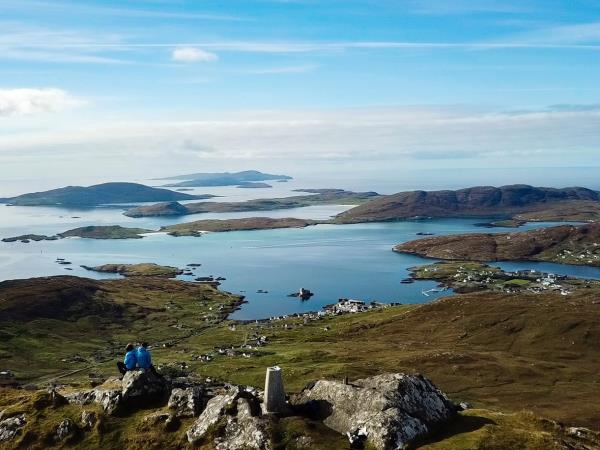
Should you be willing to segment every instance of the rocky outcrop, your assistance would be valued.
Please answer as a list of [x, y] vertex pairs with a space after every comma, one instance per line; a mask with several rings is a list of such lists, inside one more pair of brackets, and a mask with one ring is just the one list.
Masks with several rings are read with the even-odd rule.
[[89, 411], [85, 410], [83, 411], [82, 412], [80, 421], [81, 427], [85, 430], [90, 430], [94, 427], [98, 420], [97, 414], [93, 411]]
[[21, 428], [23, 428], [26, 424], [25, 414], [21, 414], [16, 416], [0, 420], [0, 442], [4, 442], [9, 441], [16, 437], [20, 432]]
[[126, 373], [122, 380], [115, 377], [109, 379], [101, 385], [91, 390], [71, 393], [64, 395], [70, 403], [84, 405], [94, 403], [101, 405], [103, 409], [107, 414], [111, 415], [116, 413], [124, 407], [129, 407], [144, 403], [150, 403], [159, 399], [165, 395], [168, 391], [168, 383], [160, 377], [149, 371], [135, 370]]
[[62, 420], [55, 430], [54, 437], [53, 435], [55, 441], [62, 441], [72, 436], [76, 433], [76, 426], [71, 419], [65, 418], [67, 419]]
[[168, 387], [166, 380], [150, 370], [135, 370], [126, 372], [122, 381], [122, 397], [124, 402], [147, 402], [158, 399], [166, 394]]
[[203, 389], [199, 385], [187, 388], [176, 388], [172, 390], [168, 402], [168, 407], [173, 410], [176, 417], [195, 417], [201, 412], [204, 405], [203, 398]]
[[341, 382], [321, 380], [308, 387], [293, 400], [293, 404], [322, 419], [327, 426], [341, 433], [347, 434], [351, 440], [364, 439], [377, 449], [400, 449], [451, 419], [456, 414], [456, 408], [443, 393], [424, 377], [401, 374], [386, 374], [356, 381], [350, 385]]
[[269, 422], [266, 418], [258, 416], [254, 416], [251, 401], [245, 398], [239, 398], [236, 405], [237, 412], [235, 416], [229, 416], [223, 436], [216, 439], [215, 444], [217, 450], [236, 450], [240, 449], [267, 450], [271, 449], [269, 429]]
[[69, 402], [74, 404], [85, 405], [95, 403], [103, 407], [104, 412], [110, 415], [116, 413], [122, 404], [122, 390], [119, 378], [110, 378], [103, 384], [91, 390], [86, 391], [82, 391], [66, 394], [65, 396]]
[[217, 395], [207, 402], [206, 407], [202, 413], [187, 432], [187, 437], [189, 442], [192, 443], [198, 442], [204, 438], [208, 430], [220, 420], [224, 413], [226, 408], [231, 407], [238, 398], [240, 394], [240, 390], [238, 387], [234, 387], [224, 394]]

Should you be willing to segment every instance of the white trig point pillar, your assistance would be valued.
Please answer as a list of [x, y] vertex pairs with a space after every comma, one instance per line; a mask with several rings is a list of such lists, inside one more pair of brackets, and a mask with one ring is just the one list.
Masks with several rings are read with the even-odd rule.
[[284, 413], [286, 405], [285, 400], [285, 394], [282, 377], [282, 369], [278, 366], [268, 367], [266, 373], [264, 399], [264, 403], [263, 407], [265, 413]]

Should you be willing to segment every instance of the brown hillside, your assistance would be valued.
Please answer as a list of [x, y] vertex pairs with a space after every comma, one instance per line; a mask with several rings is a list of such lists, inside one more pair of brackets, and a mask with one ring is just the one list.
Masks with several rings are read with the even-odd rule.
[[600, 223], [593, 223], [581, 226], [573, 226], [567, 225], [540, 229], [524, 232], [493, 234], [468, 234], [448, 236], [439, 236], [421, 239], [400, 244], [393, 249], [397, 252], [415, 254], [436, 259], [485, 261], [518, 260], [546, 261], [573, 264], [600, 265]]
[[337, 216], [336, 221], [340, 223], [349, 223], [406, 219], [417, 217], [509, 217], [516, 214], [551, 208], [559, 203], [585, 202], [588, 210], [590, 201], [597, 202], [600, 198], [596, 191], [578, 187], [559, 189], [518, 185], [500, 187], [484, 186], [473, 187], [454, 191], [449, 190], [439, 191], [415, 191], [403, 192], [378, 198], [344, 212]]

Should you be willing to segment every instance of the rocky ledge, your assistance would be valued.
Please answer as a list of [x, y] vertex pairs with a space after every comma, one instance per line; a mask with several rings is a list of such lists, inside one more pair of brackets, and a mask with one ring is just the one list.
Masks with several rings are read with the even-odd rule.
[[[105, 414], [119, 416], [149, 405], [159, 406], [166, 403], [166, 410], [144, 416], [143, 422], [152, 426], [164, 426], [166, 430], [180, 419], [195, 418], [186, 433], [187, 440], [194, 445], [211, 445], [218, 450], [249, 449], [265, 450], [272, 448], [273, 432], [278, 421], [287, 416], [320, 421], [329, 428], [347, 436], [351, 444], [384, 450], [404, 448], [408, 444], [424, 437], [454, 417], [458, 408], [426, 378], [420, 375], [387, 374], [359, 380], [349, 384], [336, 381], [321, 380], [317, 381], [292, 398], [283, 414], [267, 414], [262, 407], [264, 393], [252, 387], [218, 384], [191, 378], [165, 378], [150, 371], [133, 371], [126, 373], [122, 380], [114, 378], [91, 390], [76, 392], [52, 393], [54, 401], [80, 405], [99, 404]], [[7, 430], [16, 430], [25, 423], [23, 418], [17, 418], [6, 425]]]

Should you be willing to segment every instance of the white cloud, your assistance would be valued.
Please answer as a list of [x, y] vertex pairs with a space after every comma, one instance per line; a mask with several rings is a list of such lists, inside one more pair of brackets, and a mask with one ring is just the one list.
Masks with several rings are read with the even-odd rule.
[[195, 47], [179, 47], [174, 49], [172, 53], [172, 60], [180, 62], [213, 62], [218, 60], [218, 56], [216, 54], [209, 52], [203, 50]]
[[73, 96], [64, 90], [52, 88], [40, 89], [23, 88], [21, 89], [0, 89], [0, 117], [7, 116], [14, 116], [53, 112], [57, 112], [81, 105], [86, 102]]

